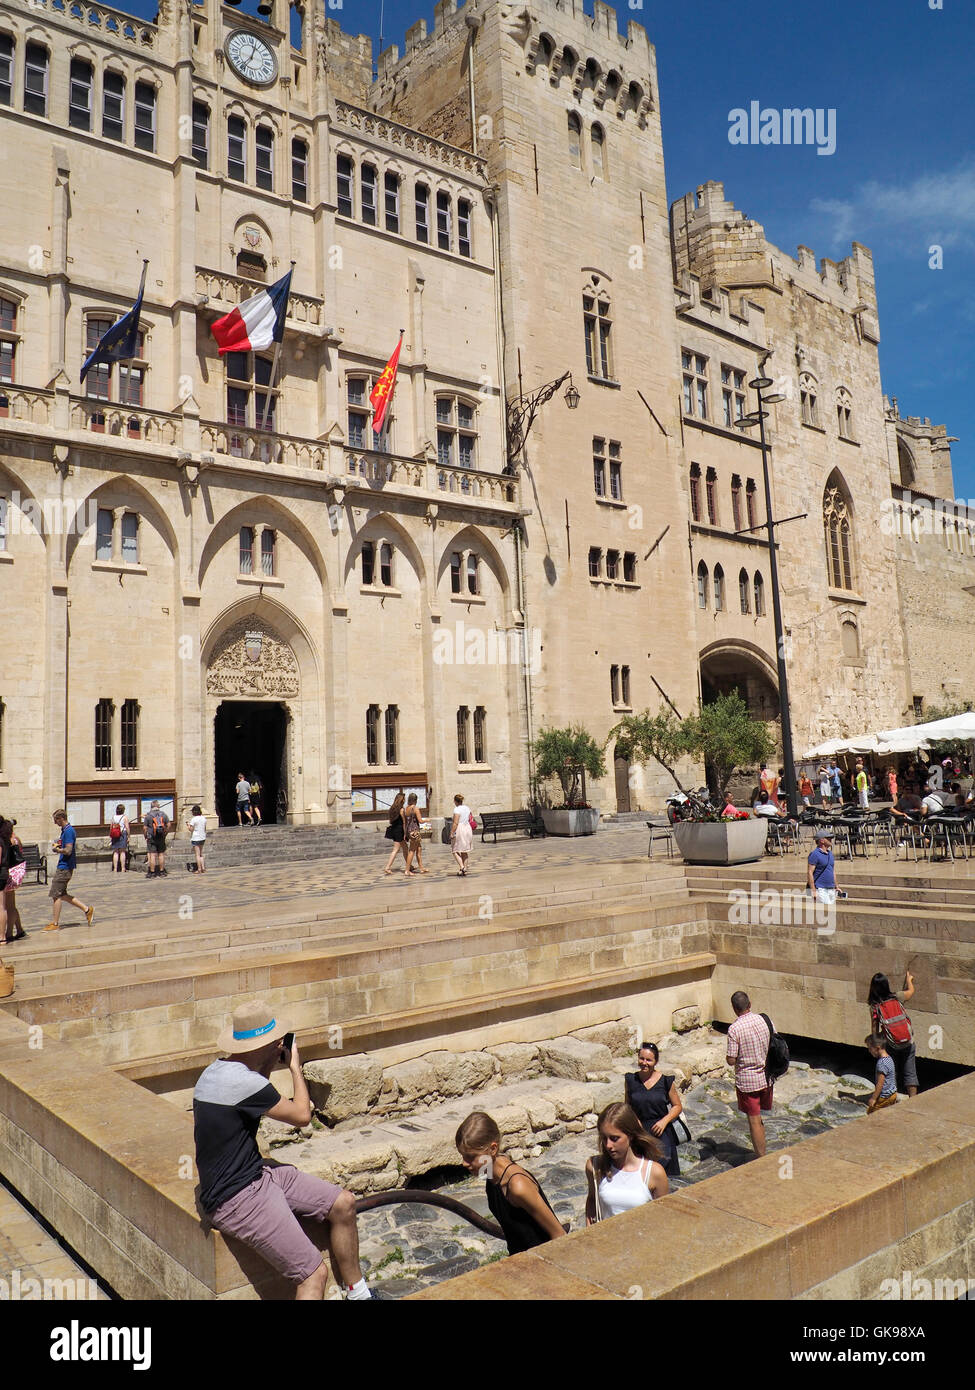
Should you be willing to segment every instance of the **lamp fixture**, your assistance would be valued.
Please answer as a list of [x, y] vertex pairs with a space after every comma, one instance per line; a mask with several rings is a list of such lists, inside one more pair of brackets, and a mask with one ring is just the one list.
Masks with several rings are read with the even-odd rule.
[[580, 394], [577, 388], [572, 383], [570, 377], [570, 383], [564, 395], [564, 399], [567, 405], [570, 410], [575, 410], [578, 406], [580, 399]]

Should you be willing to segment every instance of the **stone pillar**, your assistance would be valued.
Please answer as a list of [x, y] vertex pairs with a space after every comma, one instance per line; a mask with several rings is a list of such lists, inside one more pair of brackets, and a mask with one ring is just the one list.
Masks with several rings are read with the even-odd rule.
[[410, 318], [409, 327], [412, 367], [411, 372], [413, 419], [413, 454], [419, 456], [430, 434], [426, 414], [425, 348], [422, 298], [425, 285], [425, 277], [418, 263], [411, 258], [409, 265]]
[[67, 264], [70, 205], [69, 198], [70, 160], [65, 147], [54, 146], [53, 155], [54, 170], [51, 236], [51, 263], [49, 285], [49, 377], [53, 378], [66, 367], [66, 320], [68, 301], [68, 278]]

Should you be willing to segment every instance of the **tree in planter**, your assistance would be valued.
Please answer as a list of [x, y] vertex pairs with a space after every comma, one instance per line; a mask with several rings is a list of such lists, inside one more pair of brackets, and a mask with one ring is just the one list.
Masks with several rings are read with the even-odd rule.
[[683, 720], [681, 725], [684, 751], [699, 759], [712, 768], [718, 783], [720, 801], [724, 802], [731, 779], [737, 769], [755, 765], [775, 757], [776, 743], [766, 724], [754, 718], [738, 691], [734, 690], [701, 707], [697, 713]]
[[649, 709], [638, 715], [626, 715], [609, 733], [609, 741], [616, 741], [620, 755], [632, 762], [657, 762], [670, 774], [679, 790], [686, 793], [675, 769], [681, 757], [690, 756], [712, 766], [718, 783], [722, 805], [731, 779], [736, 769], [769, 760], [775, 754], [775, 743], [766, 724], [753, 718], [737, 690], [701, 708], [697, 714], [680, 720], [670, 709], [661, 709], [654, 716]]
[[601, 749], [591, 734], [580, 725], [557, 729], [543, 729], [532, 744], [535, 763], [535, 776], [539, 780], [558, 777], [563, 793], [563, 809], [577, 809], [588, 804], [580, 798], [583, 774], [596, 779], [606, 776], [606, 769]]
[[686, 751], [683, 723], [671, 709], [661, 709], [654, 716], [648, 708], [640, 714], [626, 715], [610, 732], [606, 744], [615, 743], [618, 754], [629, 762], [643, 764], [654, 761], [661, 765], [670, 775], [681, 792], [686, 792], [674, 767]]

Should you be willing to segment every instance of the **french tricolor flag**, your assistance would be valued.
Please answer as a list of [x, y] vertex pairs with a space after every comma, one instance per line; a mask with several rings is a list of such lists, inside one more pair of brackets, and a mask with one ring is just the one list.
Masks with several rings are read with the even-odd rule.
[[285, 320], [293, 270], [289, 271], [283, 278], [245, 301], [212, 324], [211, 330], [217, 342], [220, 355], [230, 352], [260, 351], [283, 341]]

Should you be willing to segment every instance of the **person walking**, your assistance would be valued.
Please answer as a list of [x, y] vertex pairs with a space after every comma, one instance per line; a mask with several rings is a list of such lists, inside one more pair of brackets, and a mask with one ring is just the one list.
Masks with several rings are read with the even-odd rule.
[[842, 772], [835, 759], [832, 759], [829, 766], [829, 774], [831, 785], [831, 790], [833, 798], [839, 803], [843, 803], [843, 791]]
[[450, 832], [450, 842], [453, 855], [459, 867], [458, 876], [467, 876], [469, 855], [473, 842], [473, 816], [471, 810], [465, 804], [463, 794], [459, 793], [454, 796], [455, 807]]
[[422, 863], [422, 838], [420, 830], [420, 819], [417, 807], [418, 798], [417, 793], [411, 792], [403, 812], [403, 820], [406, 851], [406, 867], [404, 872], [409, 876], [414, 858], [416, 859], [419, 873], [424, 874], [428, 873]]
[[862, 758], [858, 758], [856, 762], [855, 785], [859, 807], [865, 811], [869, 809], [869, 781]]
[[879, 972], [872, 977], [868, 997], [871, 1019], [871, 1032], [883, 1036], [890, 1057], [902, 1079], [903, 1087], [909, 1097], [915, 1097], [918, 1092], [915, 1043], [910, 1019], [903, 1007], [914, 995], [914, 977], [907, 969], [902, 991], [892, 992], [887, 975]]
[[204, 853], [206, 837], [206, 818], [199, 805], [194, 805], [191, 809], [191, 817], [187, 824], [191, 838], [191, 843], [195, 857], [195, 866], [190, 870], [194, 872], [206, 873]]
[[828, 835], [817, 835], [816, 840], [816, 848], [810, 852], [807, 861], [807, 890], [823, 904], [830, 906], [835, 903], [838, 897], [847, 898], [847, 893], [838, 887], [835, 877], [835, 863], [832, 847], [832, 838]]
[[161, 808], [159, 800], [152, 800], [150, 809], [143, 818], [143, 827], [147, 848], [147, 862], [146, 877], [169, 876], [165, 866], [166, 836], [172, 824]]
[[673, 1126], [683, 1109], [673, 1075], [663, 1075], [659, 1068], [659, 1050], [654, 1043], [645, 1043], [638, 1050], [636, 1072], [625, 1074], [625, 1099], [646, 1132], [658, 1140], [662, 1151], [661, 1164], [669, 1177], [680, 1177], [680, 1170], [676, 1137]]
[[112, 872], [124, 872], [126, 867], [130, 834], [130, 824], [125, 812], [125, 807], [123, 803], [117, 803], [109, 828], [109, 835], [112, 852]]
[[16, 900], [16, 889], [22, 881], [25, 871], [25, 862], [22, 843], [15, 832], [13, 821], [0, 817], [0, 890], [0, 936], [5, 943], [12, 943], [26, 938]]
[[250, 781], [245, 777], [243, 772], [239, 772], [235, 790], [236, 794], [236, 811], [238, 823], [242, 828], [245, 816], [249, 825], [254, 823], [251, 813], [250, 790]]
[[829, 806], [832, 796], [832, 785], [829, 768], [824, 764], [819, 767], [817, 775], [819, 780], [820, 799], [823, 806]]
[[484, 1112], [472, 1112], [456, 1130], [455, 1141], [463, 1166], [474, 1174], [485, 1178], [488, 1207], [502, 1228], [510, 1255], [534, 1248], [566, 1234], [540, 1185], [531, 1173], [500, 1151], [501, 1133], [495, 1120]]
[[61, 809], [54, 813], [53, 818], [59, 830], [59, 838], [52, 843], [52, 849], [59, 852], [58, 864], [51, 881], [49, 896], [53, 903], [52, 921], [42, 929], [49, 932], [59, 930], [62, 905], [65, 900], [85, 914], [88, 926], [92, 925], [95, 909], [70, 895], [68, 891], [70, 880], [76, 867], [76, 832], [69, 823], [65, 810]]
[[771, 1035], [764, 1018], [751, 1012], [751, 1002], [745, 991], [736, 991], [730, 998], [736, 1017], [728, 1029], [726, 1061], [734, 1070], [738, 1108], [747, 1118], [753, 1149], [758, 1158], [766, 1154], [766, 1137], [761, 1112], [772, 1110], [773, 1088], [767, 1077], [766, 1066]]
[[644, 1131], [637, 1116], [629, 1105], [616, 1102], [604, 1108], [597, 1120], [599, 1152], [585, 1164], [588, 1189], [585, 1214], [587, 1226], [669, 1194], [669, 1181], [661, 1162], [662, 1152], [659, 1141]]
[[799, 780], [799, 792], [804, 806], [808, 808], [812, 805], [814, 796], [814, 790], [812, 781], [806, 772], [803, 772]]
[[898, 799], [898, 786], [897, 771], [892, 765], [887, 771], [886, 778], [888, 796], [892, 803], [896, 803]]
[[392, 873], [392, 864], [401, 852], [406, 860], [407, 856], [403, 810], [406, 795], [401, 791], [396, 794], [388, 814], [388, 824], [384, 837], [394, 843], [384, 870], [384, 874], [388, 875]]
[[250, 811], [254, 822], [259, 825], [263, 824], [261, 807], [263, 796], [263, 783], [256, 772], [252, 771], [249, 782]]

